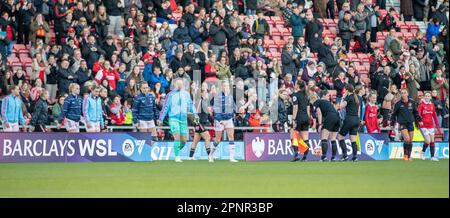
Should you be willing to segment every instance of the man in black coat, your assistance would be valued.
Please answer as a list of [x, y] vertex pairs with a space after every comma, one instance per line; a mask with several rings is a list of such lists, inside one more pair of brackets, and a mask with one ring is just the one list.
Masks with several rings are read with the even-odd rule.
[[236, 48], [240, 47], [240, 41], [242, 37], [242, 31], [241, 33], [242, 28], [241, 27], [237, 27], [237, 21], [233, 19], [233, 20], [230, 21], [230, 25], [227, 29], [226, 27], [227, 43], [228, 51], [230, 55], [235, 49]]
[[283, 49], [283, 51], [281, 55], [282, 67], [282, 75], [280, 76], [284, 77], [288, 73], [294, 76], [295, 75], [297, 74], [298, 70], [296, 66], [296, 61], [300, 58], [299, 55], [294, 53], [293, 50], [293, 46], [292, 44], [288, 44], [287, 46], [286, 44], [286, 49]]
[[59, 94], [61, 95], [65, 93], [69, 93], [69, 89], [68, 89], [70, 84], [73, 83], [77, 82], [77, 79], [78, 77], [76, 73], [69, 70], [69, 61], [64, 59], [62, 61], [60, 69], [58, 71], [59, 80], [58, 81], [58, 86]]
[[91, 35], [90, 35], [88, 39], [88, 43], [83, 47], [82, 52], [83, 57], [87, 62], [89, 70], [90, 68], [91, 70], [95, 62], [97, 62], [101, 55], [105, 55], [105, 51], [104, 50], [100, 48], [96, 42], [95, 36]]
[[220, 51], [224, 49], [224, 47], [226, 40], [226, 31], [223, 22], [222, 18], [220, 16], [216, 16], [213, 23], [209, 26], [209, 32], [211, 39], [211, 49], [216, 55], [217, 58], [218, 56]]
[[105, 60], [110, 60], [112, 55], [117, 51], [117, 48], [112, 37], [110, 35], [106, 37], [106, 41], [103, 44], [101, 48], [105, 51]]
[[319, 45], [322, 44], [322, 33], [324, 28], [320, 21], [314, 18], [311, 10], [308, 10], [306, 14], [307, 19], [307, 23], [305, 27], [305, 39], [308, 44], [308, 45], [313, 53], [318, 51]]

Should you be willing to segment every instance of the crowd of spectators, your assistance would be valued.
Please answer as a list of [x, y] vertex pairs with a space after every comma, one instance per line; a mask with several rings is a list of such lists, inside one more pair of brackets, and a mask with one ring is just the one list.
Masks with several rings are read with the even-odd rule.
[[[297, 91], [298, 80], [307, 83], [308, 93], [312, 94], [324, 90], [330, 90], [332, 102], [336, 104], [342, 99], [346, 83], [363, 87], [363, 97], [367, 104], [369, 94], [377, 94], [376, 103], [379, 107], [380, 126], [386, 125], [392, 105], [399, 100], [398, 89], [407, 89], [411, 97], [418, 103], [423, 91], [431, 91], [441, 126], [448, 128], [448, 20], [449, 1], [423, 0], [400, 0], [400, 12], [386, 6], [386, 0], [313, 0], [290, 0], [272, 1], [249, 0], [0, 0], [0, 98], [7, 96], [10, 85], [19, 86], [25, 120], [32, 120], [34, 114], [42, 113], [41, 93], [48, 90], [48, 124], [58, 118], [71, 83], [80, 84], [82, 97], [88, 94], [91, 87], [97, 84], [102, 87], [100, 94], [103, 104], [103, 115], [107, 125], [132, 125], [131, 110], [134, 98], [139, 94], [141, 82], [147, 82], [156, 98], [157, 105], [161, 108], [165, 96], [172, 89], [175, 79], [183, 78], [193, 97], [211, 98], [220, 91], [217, 82], [230, 81], [236, 97], [235, 124], [239, 127], [269, 127], [281, 124], [287, 126], [292, 110], [292, 94]], [[268, 22], [272, 16], [280, 16], [284, 21], [285, 27], [291, 29], [291, 35], [282, 38], [285, 42], [278, 57], [274, 57], [265, 45], [275, 27]], [[16, 68], [8, 64], [10, 57], [16, 55], [14, 47], [19, 44], [26, 44], [32, 61], [30, 71], [23, 67]], [[427, 21], [427, 32], [417, 31], [409, 41], [400, 32], [399, 21]], [[361, 78], [358, 66], [349, 59], [351, 54], [368, 54], [370, 66], [366, 80]], [[325, 27], [324, 19], [337, 19], [333, 38], [323, 34]], [[274, 120], [269, 114], [276, 101], [282, 102], [286, 110], [280, 110]], [[384, 46], [372, 46], [379, 41], [379, 32], [389, 32], [384, 41]], [[235, 130], [238, 138], [242, 137], [242, 131]], [[160, 132], [161, 137], [170, 137], [168, 133]], [[310, 130], [316, 130], [313, 121]]]

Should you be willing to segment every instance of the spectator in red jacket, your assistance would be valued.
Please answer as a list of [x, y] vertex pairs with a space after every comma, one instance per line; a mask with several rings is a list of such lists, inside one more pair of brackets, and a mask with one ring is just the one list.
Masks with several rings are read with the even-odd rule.
[[121, 101], [121, 97], [118, 95], [116, 95], [113, 100], [112, 104], [110, 106], [110, 112], [109, 116], [111, 117], [111, 123], [114, 125], [122, 125], [125, 119], [125, 115], [124, 117]]

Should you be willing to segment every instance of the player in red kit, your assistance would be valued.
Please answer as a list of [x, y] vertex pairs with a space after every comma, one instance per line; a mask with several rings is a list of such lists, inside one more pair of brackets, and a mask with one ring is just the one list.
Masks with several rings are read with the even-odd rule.
[[374, 92], [369, 95], [369, 102], [366, 106], [364, 118], [364, 121], [366, 125], [367, 131], [369, 133], [380, 133], [380, 127], [378, 123], [378, 107], [376, 104], [377, 96]]
[[439, 124], [434, 104], [431, 101], [431, 92], [425, 92], [422, 102], [419, 104], [418, 109], [419, 114], [422, 118], [422, 125], [419, 126], [420, 129], [424, 138], [424, 143], [423, 148], [421, 154], [421, 160], [425, 160], [426, 149], [430, 146], [431, 161], [439, 161], [435, 156], [434, 158], [435, 150], [434, 138], [435, 130], [435, 124], [439, 131]]

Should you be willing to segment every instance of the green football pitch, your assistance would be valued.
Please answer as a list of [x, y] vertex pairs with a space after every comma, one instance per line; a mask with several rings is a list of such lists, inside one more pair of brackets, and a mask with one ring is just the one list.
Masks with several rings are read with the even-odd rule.
[[449, 198], [449, 159], [436, 162], [416, 160], [412, 162], [405, 162], [401, 160], [380, 161], [340, 162], [329, 163], [313, 162], [246, 162], [232, 163], [225, 161], [218, 161], [211, 163], [204, 161], [185, 161], [181, 164], [170, 161], [146, 162], [97, 163], [0, 163], [0, 197], [444, 197]]

